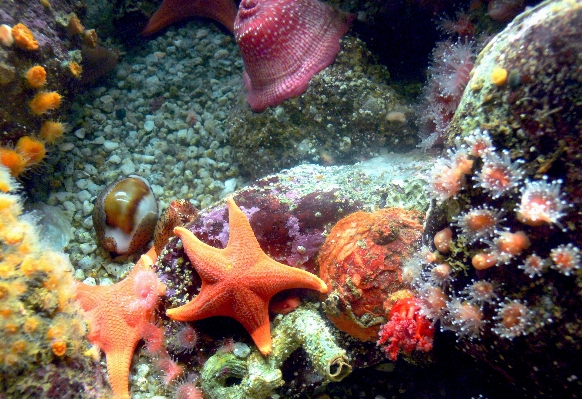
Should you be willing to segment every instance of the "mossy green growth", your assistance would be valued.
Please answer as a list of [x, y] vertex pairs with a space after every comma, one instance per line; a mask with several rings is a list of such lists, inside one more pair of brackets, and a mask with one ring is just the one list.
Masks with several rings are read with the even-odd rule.
[[345, 351], [336, 344], [328, 326], [321, 317], [317, 311], [302, 307], [289, 314], [282, 317], [272, 332], [273, 338], [273, 351], [264, 358], [255, 348], [246, 359], [241, 359], [230, 353], [218, 353], [209, 358], [204, 365], [201, 375], [202, 387], [208, 399], [226, 398], [239, 399], [261, 399], [266, 398], [272, 393], [274, 389], [284, 384], [280, 368], [284, 361], [299, 347], [303, 347], [315, 370], [328, 381], [340, 381], [352, 371]]

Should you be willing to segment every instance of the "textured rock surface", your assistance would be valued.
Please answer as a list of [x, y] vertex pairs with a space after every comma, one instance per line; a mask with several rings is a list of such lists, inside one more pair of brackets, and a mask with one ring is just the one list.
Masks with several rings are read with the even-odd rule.
[[376, 63], [361, 41], [348, 36], [341, 40], [342, 49], [333, 64], [312, 78], [307, 90], [302, 96], [285, 101], [281, 105], [258, 114], [251, 111], [245, 99], [241, 98], [231, 114], [230, 140], [240, 163], [252, 177], [260, 177], [278, 170], [305, 162], [312, 162], [324, 164], [338, 164], [351, 163], [378, 155], [384, 147], [394, 151], [404, 151], [416, 145], [416, 129], [411, 120], [413, 112], [387, 84], [389, 77], [387, 70]]
[[[580, 153], [582, 142], [582, 57], [582, 1], [558, 1], [544, 3], [521, 15], [485, 47], [479, 56], [470, 82], [448, 132], [448, 143], [452, 144], [456, 136], [467, 136], [476, 128], [487, 130], [497, 148], [510, 150], [512, 159], [519, 158], [525, 160], [526, 178], [537, 179], [545, 175], [551, 180], [562, 179], [567, 201], [575, 208], [563, 223], [570, 224], [569, 238], [576, 242], [582, 243], [582, 219], [578, 210], [582, 202], [582, 160]], [[501, 87], [492, 83], [491, 76], [494, 68], [504, 68], [508, 73], [507, 81]]]
[[[543, 3], [519, 16], [486, 46], [479, 56], [471, 79], [448, 133], [448, 143], [458, 153], [466, 150], [461, 144], [476, 129], [487, 130], [492, 140], [494, 156], [475, 156], [473, 167], [458, 196], [446, 200], [429, 214], [426, 231], [431, 247], [434, 234], [447, 226], [453, 229], [453, 243], [449, 251], [440, 255], [453, 269], [445, 292], [453, 298], [447, 305], [449, 311], [441, 319], [441, 325], [458, 333], [457, 345], [465, 352], [492, 365], [516, 385], [523, 395], [531, 397], [576, 397], [581, 391], [578, 355], [582, 349], [581, 302], [582, 272], [578, 269], [562, 270], [552, 253], [559, 247], [568, 248], [577, 254], [582, 243], [581, 192], [582, 182], [580, 153], [582, 132], [582, 106], [579, 99], [582, 89], [582, 31], [582, 1], [551, 1]], [[516, 211], [527, 198], [523, 194], [531, 184], [551, 183], [556, 204], [561, 211], [555, 223], [524, 223]], [[487, 161], [501, 157], [502, 150], [516, 166], [516, 185], [496, 198], [480, 184]], [[493, 235], [485, 239], [470, 241], [458, 221], [461, 216], [484, 205], [500, 211], [502, 216]], [[493, 251], [503, 246], [499, 231], [522, 232], [528, 237], [530, 245], [513, 255], [506, 252], [496, 265], [485, 270], [477, 270], [471, 265], [473, 256], [481, 251]], [[466, 321], [460, 319], [459, 306], [475, 295], [472, 286], [474, 281], [491, 283], [494, 295], [488, 303], [479, 303], [481, 325], [471, 333], [462, 327]], [[524, 305], [522, 314], [512, 322], [504, 312], [508, 304]], [[541, 259], [541, 268], [536, 272], [527, 272], [527, 263], [534, 254]], [[508, 71], [507, 79], [494, 83], [492, 77], [501, 69]], [[429, 277], [419, 286], [435, 285]]]
[[[2, 5], [0, 12], [0, 20], [11, 27], [21, 22], [30, 29], [39, 45], [39, 50], [23, 50], [14, 45], [10, 47], [0, 46], [0, 69], [12, 69], [14, 73], [13, 78], [0, 83], [0, 87], [3, 94], [0, 98], [0, 144], [5, 144], [23, 135], [37, 134], [43, 121], [47, 119], [57, 119], [62, 116], [66, 104], [79, 88], [79, 81], [69, 70], [68, 63], [72, 61], [81, 62], [81, 39], [69, 33], [65, 25], [69, 14], [74, 12], [82, 16], [83, 10], [80, 2], [69, 0], [50, 1], [51, 7], [44, 7], [40, 1], [14, 2], [9, 6]], [[33, 115], [29, 109], [28, 104], [38, 90], [27, 87], [24, 77], [27, 70], [34, 65], [42, 65], [47, 71], [47, 84], [39, 90], [48, 91], [56, 91], [63, 96], [61, 108], [41, 116]]]

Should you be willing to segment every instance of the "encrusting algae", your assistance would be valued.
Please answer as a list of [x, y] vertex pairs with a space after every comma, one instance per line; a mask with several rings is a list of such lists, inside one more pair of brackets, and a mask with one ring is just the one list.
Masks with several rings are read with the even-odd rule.
[[[273, 330], [273, 350], [267, 357], [263, 357], [256, 349], [249, 356], [243, 359], [231, 353], [219, 352], [211, 357], [205, 362], [201, 375], [202, 387], [209, 399], [229, 398], [234, 399], [263, 399], [272, 394], [274, 389], [284, 384], [280, 368], [287, 358], [301, 346], [312, 363], [312, 368], [328, 382], [337, 382], [342, 380], [351, 373], [352, 368], [346, 355], [346, 351], [337, 345], [331, 333], [330, 328], [317, 312], [305, 307], [301, 307], [283, 317]], [[232, 379], [240, 380], [239, 384], [233, 385], [228, 382]]]

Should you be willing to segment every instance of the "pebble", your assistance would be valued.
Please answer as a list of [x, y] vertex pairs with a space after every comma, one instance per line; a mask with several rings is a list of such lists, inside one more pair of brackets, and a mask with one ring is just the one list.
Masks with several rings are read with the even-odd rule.
[[77, 129], [74, 133], [74, 135], [80, 139], [84, 139], [85, 138], [85, 134], [86, 132], [84, 128], [80, 128], [82, 129]]
[[242, 342], [235, 342], [233, 346], [233, 354], [237, 357], [241, 358], [245, 358], [249, 356], [251, 351], [249, 346], [246, 344]]
[[120, 169], [121, 172], [125, 175], [129, 175], [135, 173], [136, 170], [135, 165], [131, 160], [132, 159], [127, 159], [125, 160], [124, 160]]
[[161, 197], [164, 193], [164, 189], [162, 186], [154, 184], [151, 185], [152, 191], [157, 198]]
[[78, 193], [77, 194], [77, 199], [81, 202], [87, 201], [91, 199], [91, 195], [87, 190], [83, 190]]
[[89, 181], [86, 179], [78, 179], [75, 184], [76, 184], [77, 187], [82, 190], [86, 189], [88, 187]]
[[220, 60], [228, 58], [230, 54], [229, 53], [228, 51], [224, 49], [220, 49], [214, 54], [214, 58], [218, 60]]
[[92, 196], [97, 196], [100, 192], [102, 188], [98, 185], [91, 181], [88, 185], [87, 188], [87, 189]]
[[160, 82], [159, 78], [155, 75], [154, 75], [145, 79], [145, 83], [148, 85], [158, 85]]
[[94, 206], [91, 202], [87, 201], [84, 201], [82, 207], [82, 212], [84, 216], [90, 215], [93, 212]]
[[144, 123], [144, 130], [148, 131], [146, 132], [151, 132], [155, 126], [155, 124], [153, 120], [149, 120]]
[[66, 152], [71, 151], [74, 147], [75, 149], [75, 144], [73, 143], [64, 143], [60, 145], [59, 148], [61, 152]]
[[71, 192], [66, 191], [62, 191], [54, 194], [55, 198], [56, 197], [59, 202], [63, 203], [68, 200], [72, 198], [74, 194]]
[[76, 210], [76, 208], [72, 201], [64, 201], [63, 203], [63, 207], [64, 207], [66, 211], [73, 212], [77, 211]]
[[91, 277], [85, 278], [82, 282], [88, 285], [96, 286], [96, 282], [95, 278]]
[[79, 246], [83, 254], [87, 255], [95, 251], [97, 247], [95, 244], [83, 243], [82, 242]]
[[80, 281], [84, 279], [85, 278], [85, 274], [82, 269], [76, 269], [74, 275], [75, 279]]
[[90, 164], [86, 164], [84, 167], [84, 171], [88, 174], [90, 175], [94, 175], [97, 174], [98, 171], [96, 167]]
[[103, 144], [104, 147], [106, 151], [110, 152], [119, 148], [119, 143], [107, 140], [105, 140]]
[[94, 262], [92, 258], [90, 257], [84, 257], [78, 261], [78, 266], [83, 270], [89, 270], [94, 267]]

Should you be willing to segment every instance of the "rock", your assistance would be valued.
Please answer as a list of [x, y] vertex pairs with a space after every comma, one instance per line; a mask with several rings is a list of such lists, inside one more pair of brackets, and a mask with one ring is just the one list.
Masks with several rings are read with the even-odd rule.
[[[245, 99], [240, 97], [229, 119], [230, 142], [234, 149], [237, 159], [252, 177], [257, 177], [305, 162], [311, 162], [325, 165], [352, 163], [363, 158], [378, 156], [383, 148], [401, 152], [413, 148], [417, 143], [417, 134], [413, 123], [394, 123], [385, 118], [388, 112], [401, 111], [411, 119], [413, 111], [387, 83], [389, 75], [386, 69], [378, 65], [363, 43], [357, 39], [347, 36], [341, 40], [342, 49], [333, 64], [313, 77], [306, 92], [298, 97], [287, 100], [278, 106], [259, 113], [252, 112]], [[309, 150], [305, 151], [305, 139], [309, 142]], [[337, 146], [341, 141], [350, 145]]]
[[[448, 264], [452, 270], [443, 289], [448, 304], [436, 316], [443, 330], [452, 330], [450, 337], [462, 351], [492, 366], [514, 383], [525, 397], [571, 397], [579, 395], [582, 385], [579, 377], [579, 354], [582, 349], [581, 267], [582, 223], [580, 208], [582, 201], [582, 157], [582, 106], [579, 99], [582, 88], [582, 1], [545, 1], [520, 15], [486, 45], [478, 57], [469, 83], [447, 133], [449, 151], [437, 164], [442, 165], [467, 153], [472, 166], [456, 196], [446, 199], [432, 209], [427, 219], [425, 245], [433, 251], [433, 236], [445, 228], [452, 228], [453, 236], [450, 251], [436, 255], [438, 262]], [[473, 239], [469, 224], [477, 211], [499, 211], [500, 218], [492, 222], [494, 229], [484, 237]], [[435, 265], [425, 262], [415, 284], [427, 303], [431, 303], [430, 290], [436, 282], [429, 277]], [[509, 182], [504, 176], [513, 180], [512, 186], [496, 195], [488, 189], [492, 181], [501, 186]], [[480, 300], [475, 300], [486, 286], [493, 290]], [[491, 263], [481, 262], [483, 254], [493, 257]], [[479, 153], [475, 152], [477, 142], [485, 144]], [[472, 309], [465, 307], [468, 300], [476, 306]], [[530, 212], [536, 210], [537, 220]], [[466, 319], [468, 309], [473, 315]]]

